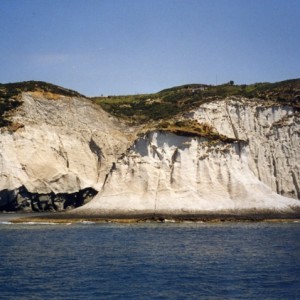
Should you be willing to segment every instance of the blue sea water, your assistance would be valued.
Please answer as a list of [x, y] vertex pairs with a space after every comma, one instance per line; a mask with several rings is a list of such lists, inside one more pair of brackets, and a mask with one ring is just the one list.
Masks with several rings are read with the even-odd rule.
[[285, 223], [189, 223], [97, 224], [50, 225], [14, 224], [3, 222], [0, 226], [0, 299], [156, 299], [300, 299], [300, 223], [289, 222]]

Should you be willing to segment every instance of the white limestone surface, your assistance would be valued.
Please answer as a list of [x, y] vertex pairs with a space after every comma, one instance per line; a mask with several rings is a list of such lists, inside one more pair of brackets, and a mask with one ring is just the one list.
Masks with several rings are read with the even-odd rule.
[[13, 190], [23, 185], [32, 193], [72, 193], [88, 187], [100, 189], [106, 174], [109, 170], [113, 161], [129, 146], [131, 133], [122, 129], [121, 123], [112, 118], [99, 107], [87, 99], [61, 96], [59, 99], [53, 100], [40, 97], [35, 97], [29, 93], [23, 93], [22, 99], [23, 104], [11, 117], [13, 123], [22, 125], [16, 130], [2, 129], [0, 136], [0, 190]]
[[249, 150], [248, 161], [249, 167], [256, 177], [270, 187], [274, 192], [288, 197], [300, 199], [300, 114], [293, 108], [289, 106], [264, 106], [261, 101], [236, 98], [230, 98], [213, 102], [202, 105], [189, 115], [200, 123], [206, 123], [214, 127], [216, 131], [229, 137], [241, 139], [247, 141], [249, 146]]
[[300, 201], [281, 196], [272, 191], [270, 187], [258, 179], [249, 166], [249, 148], [247, 144], [242, 142], [231, 143], [215, 142], [202, 138], [178, 136], [170, 133], [153, 132], [139, 139], [125, 157], [119, 161], [111, 172], [105, 183], [101, 192], [90, 202], [81, 208], [74, 211], [78, 213], [101, 214], [136, 214], [141, 213], [192, 214], [212, 212], [270, 211], [289, 211], [295, 207], [300, 207]]
[[249, 100], [238, 98], [231, 98], [204, 104], [192, 111], [183, 113], [183, 118], [195, 119], [200, 123], [210, 124], [216, 132], [237, 140], [235, 143], [214, 142], [204, 138], [182, 136], [154, 131], [137, 139], [138, 127], [129, 127], [106, 113], [88, 99], [62, 96], [51, 99], [31, 93], [23, 93], [22, 98], [23, 104], [9, 116], [15, 127], [1, 129], [0, 140], [0, 190], [14, 190], [24, 185], [30, 193], [73, 193], [88, 187], [98, 190], [99, 194], [86, 205], [73, 211], [76, 213], [100, 214], [121, 213], [152, 213], [189, 214], [221, 211], [290, 211], [299, 206], [300, 158], [300, 126], [299, 113], [291, 107], [285, 106], [267, 107], [257, 100]]

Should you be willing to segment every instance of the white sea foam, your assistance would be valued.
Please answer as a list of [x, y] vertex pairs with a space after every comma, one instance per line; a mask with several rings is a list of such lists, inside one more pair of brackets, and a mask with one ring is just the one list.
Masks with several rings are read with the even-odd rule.
[[176, 221], [172, 219], [164, 219], [164, 222], [169, 223], [175, 223]]
[[96, 222], [88, 221], [82, 221], [78, 223], [82, 224], [96, 224]]
[[70, 225], [73, 223], [65, 223], [49, 222], [21, 222], [16, 224], [29, 225]]

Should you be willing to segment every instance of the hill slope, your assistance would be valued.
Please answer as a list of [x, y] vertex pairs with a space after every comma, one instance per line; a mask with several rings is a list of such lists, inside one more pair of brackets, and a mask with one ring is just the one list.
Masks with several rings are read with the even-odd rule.
[[188, 111], [204, 103], [210, 102], [226, 98], [232, 96], [242, 97], [255, 100], [260, 99], [264, 105], [268, 106], [289, 105], [298, 110], [300, 109], [300, 79], [295, 79], [274, 83], [260, 83], [249, 85], [234, 85], [230, 83], [216, 86], [197, 84], [184, 85], [163, 90], [157, 93], [151, 94], [120, 96], [96, 97], [90, 98], [96, 103], [100, 104], [103, 109], [116, 116], [124, 118], [132, 122], [144, 123], [153, 120], [168, 119]]
[[195, 85], [186, 85], [165, 90], [155, 94], [145, 95], [101, 97], [89, 99], [75, 92], [41, 82], [20, 83], [0, 86], [2, 106], [0, 144], [0, 210], [60, 210], [87, 204], [74, 210], [74, 214], [97, 215], [137, 215], [141, 214], [194, 215], [205, 213], [231, 213], [236, 214], [266, 212], [297, 212], [299, 208], [300, 157], [299, 80], [290, 80], [273, 84], [265, 83], [247, 86], [236, 86], [231, 83], [219, 86]]

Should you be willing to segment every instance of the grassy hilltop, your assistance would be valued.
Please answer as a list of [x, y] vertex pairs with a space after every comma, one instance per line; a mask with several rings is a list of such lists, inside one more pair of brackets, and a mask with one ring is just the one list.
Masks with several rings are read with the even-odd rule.
[[265, 101], [266, 105], [272, 105], [285, 104], [294, 106], [300, 110], [300, 79], [296, 79], [273, 83], [260, 83], [248, 85], [236, 85], [232, 82], [216, 86], [199, 84], [191, 84], [179, 86], [163, 90], [157, 93], [121, 96], [95, 97], [91, 98], [95, 103], [100, 105], [106, 111], [116, 116], [121, 117], [133, 122], [142, 123], [154, 120], [170, 119], [176, 115], [184, 112], [198, 106], [203, 103], [219, 99], [223, 99], [229, 96], [239, 96], [252, 99], [258, 98]]
[[[156, 128], [180, 133], [184, 132], [204, 136], [211, 132], [210, 128], [204, 126], [200, 128], [197, 124], [178, 123], [175, 117], [203, 103], [225, 98], [229, 96], [235, 96], [264, 101], [265, 105], [291, 105], [300, 111], [300, 79], [295, 79], [274, 83], [259, 83], [248, 85], [235, 85], [232, 81], [226, 84], [219, 85], [189, 84], [175, 87], [163, 90], [157, 93], [120, 96], [96, 97], [89, 98], [95, 103], [99, 105], [110, 114], [122, 118], [132, 124], [152, 124]], [[34, 92], [43, 96], [54, 99], [59, 95], [74, 97], [85, 97], [77, 92], [44, 82], [36, 81], [28, 81], [16, 83], [0, 84], [0, 127], [11, 125], [7, 113], [22, 104], [20, 96], [21, 92]]]
[[0, 127], [7, 126], [12, 123], [5, 117], [5, 113], [6, 113], [22, 104], [20, 100], [20, 94], [23, 92], [46, 92], [52, 95], [77, 96], [83, 96], [77, 92], [61, 87], [49, 83], [38, 81], [27, 81], [23, 82], [12, 83], [2, 84], [0, 82]]

